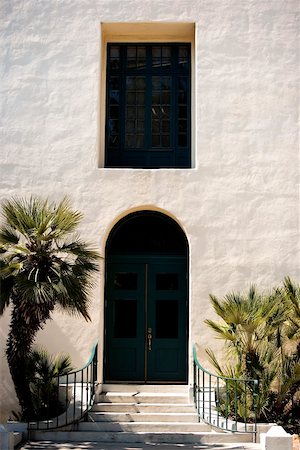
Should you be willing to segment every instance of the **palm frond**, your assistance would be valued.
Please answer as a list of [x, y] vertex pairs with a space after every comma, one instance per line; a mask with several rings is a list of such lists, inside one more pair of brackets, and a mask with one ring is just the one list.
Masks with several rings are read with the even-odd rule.
[[19, 236], [14, 229], [7, 225], [3, 225], [0, 229], [0, 244], [4, 245], [8, 245], [17, 244], [19, 241]]
[[63, 236], [67, 233], [68, 234], [74, 231], [81, 221], [83, 216], [80, 212], [71, 210], [70, 201], [66, 198], [64, 198], [57, 207], [54, 208], [52, 223], [52, 231], [57, 233], [59, 236]]
[[235, 335], [227, 325], [220, 324], [210, 319], [208, 319], [203, 322], [206, 324], [217, 334], [217, 338], [219, 339], [223, 339], [231, 341], [235, 340]]

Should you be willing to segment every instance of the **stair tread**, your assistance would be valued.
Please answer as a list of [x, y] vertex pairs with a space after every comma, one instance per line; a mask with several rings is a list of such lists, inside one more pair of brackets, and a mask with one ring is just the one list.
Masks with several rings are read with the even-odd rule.
[[131, 413], [126, 411], [117, 413], [115, 412], [114, 412], [93, 411], [92, 410], [92, 414], [103, 415], [109, 415], [124, 414], [133, 415], [135, 414], [140, 416], [147, 415], [152, 415], [154, 416], [159, 415], [163, 415], [167, 416], [172, 415], [176, 416], [177, 415], [190, 415], [194, 416], [196, 414], [193, 412], [152, 412], [142, 413], [144, 412]]
[[[135, 424], [138, 426], [145, 425], [162, 425], [173, 426], [184, 425], [185, 427], [189, 425], [193, 425], [194, 426], [198, 424], [202, 424], [205, 422], [199, 422], [195, 423], [191, 422], [162, 422], [160, 421], [156, 422], [152, 421], [148, 421], [142, 422], [144, 421], [136, 422], [111, 421], [107, 422], [94, 422], [97, 423], [102, 423], [125, 425], [123, 426], [130, 424], [130, 425]], [[88, 423], [86, 422], [81, 422], [84, 423]], [[92, 422], [87, 422], [90, 423], [94, 423]]]
[[115, 396], [136, 396], [155, 397], [159, 396], [162, 397], [187, 397], [187, 393], [182, 393], [162, 392], [142, 392], [138, 391], [134, 392], [126, 392], [110, 391], [106, 391], [108, 392], [104, 392], [100, 393], [100, 395]]
[[145, 406], [143, 405], [149, 406], [153, 405], [158, 406], [167, 406], [165, 405], [175, 406], [179, 408], [181, 407], [179, 406], [195, 406], [191, 403], [156, 403], [158, 402], [153, 403], [135, 402], [116, 402], [112, 403], [108, 402], [97, 402], [93, 404], [96, 405], [120, 405], [127, 406], [134, 405], [138, 405]]

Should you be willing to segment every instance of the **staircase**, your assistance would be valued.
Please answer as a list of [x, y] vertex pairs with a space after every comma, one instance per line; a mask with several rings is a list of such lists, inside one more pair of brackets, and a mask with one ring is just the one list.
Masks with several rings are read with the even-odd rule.
[[188, 386], [172, 385], [103, 385], [101, 392], [96, 393], [95, 403], [85, 422], [80, 422], [74, 426], [59, 430], [52, 431], [40, 430], [31, 432], [31, 439], [40, 441], [71, 442], [152, 443], [179, 444], [210, 444], [244, 442], [251, 442], [251, 435], [215, 431], [207, 423], [199, 422], [192, 399], [190, 399]]

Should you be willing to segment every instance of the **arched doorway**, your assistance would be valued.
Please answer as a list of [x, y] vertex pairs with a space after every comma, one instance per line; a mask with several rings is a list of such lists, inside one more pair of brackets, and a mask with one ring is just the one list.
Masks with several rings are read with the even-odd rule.
[[117, 223], [110, 233], [106, 248], [106, 288], [105, 311], [105, 343], [104, 376], [105, 382], [172, 383], [187, 383], [188, 368], [187, 354], [188, 340], [188, 244], [185, 234], [176, 222], [164, 214], [153, 211], [140, 211], [128, 215]]

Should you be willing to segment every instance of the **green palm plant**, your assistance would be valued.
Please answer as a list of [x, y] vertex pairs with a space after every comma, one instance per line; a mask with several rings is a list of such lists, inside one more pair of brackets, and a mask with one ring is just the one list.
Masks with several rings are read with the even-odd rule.
[[[293, 282], [290, 277], [285, 277], [283, 284], [282, 295], [285, 300], [289, 306], [290, 312], [288, 319], [288, 337], [293, 340], [299, 342], [300, 338], [300, 286]], [[298, 349], [300, 356], [300, 345]]]
[[66, 198], [57, 205], [38, 198], [28, 199], [16, 199], [4, 201], [2, 205], [3, 222], [0, 228], [0, 280], [1, 284], [0, 299], [0, 316], [10, 304], [11, 308], [11, 319], [6, 351], [7, 358], [11, 374], [22, 411], [23, 418], [27, 420], [33, 413], [33, 405], [30, 390], [30, 383], [25, 368], [37, 331], [43, 328], [46, 321], [51, 318], [51, 314], [56, 306], [70, 314], [81, 316], [86, 320], [91, 320], [88, 313], [89, 299], [88, 295], [93, 284], [92, 274], [97, 270], [98, 253], [89, 247], [73, 234], [81, 221], [82, 215], [78, 212], [73, 210]]
[[[299, 403], [295, 403], [296, 394], [300, 394], [300, 348], [299, 339], [300, 311], [300, 288], [287, 277], [282, 286], [266, 294], [260, 294], [253, 285], [246, 294], [234, 293], [227, 294], [222, 300], [210, 295], [212, 305], [217, 315], [221, 318], [221, 322], [206, 320], [206, 324], [215, 332], [218, 338], [225, 341], [229, 363], [221, 365], [214, 354], [210, 349], [206, 350], [211, 362], [220, 376], [240, 379], [257, 379], [259, 384], [259, 393], [254, 400], [250, 385], [242, 389], [235, 389], [238, 384], [233, 386], [236, 392], [232, 392], [231, 385], [227, 385], [227, 391], [229, 395], [227, 402], [227, 415], [233, 415], [233, 409], [230, 399], [234, 396], [238, 398], [237, 412], [243, 418], [251, 418], [255, 407], [258, 420], [274, 420], [285, 424]], [[292, 338], [295, 342], [294, 346], [290, 344]], [[225, 406], [221, 404], [220, 410]]]
[[34, 419], [38, 420], [42, 420], [46, 418], [52, 417], [62, 412], [66, 405], [59, 402], [59, 389], [58, 391], [59, 378], [70, 373], [73, 370], [71, 364], [70, 356], [68, 355], [61, 354], [54, 356], [50, 355], [46, 349], [37, 349], [30, 352], [27, 363], [27, 367], [34, 410]]
[[222, 319], [221, 323], [211, 320], [205, 320], [205, 323], [216, 333], [218, 338], [225, 341], [230, 353], [236, 357], [241, 368], [242, 375], [246, 378], [255, 378], [258, 370], [262, 370], [259, 366], [259, 359], [260, 347], [264, 339], [274, 333], [274, 323], [270, 321], [270, 318], [275, 316], [278, 306], [278, 302], [260, 294], [255, 286], [250, 286], [248, 293], [244, 294], [232, 292], [226, 295], [223, 299], [218, 299], [215, 295], [210, 295], [211, 302], [214, 309], [218, 316]]

